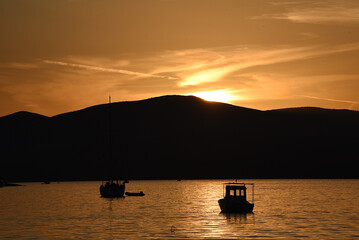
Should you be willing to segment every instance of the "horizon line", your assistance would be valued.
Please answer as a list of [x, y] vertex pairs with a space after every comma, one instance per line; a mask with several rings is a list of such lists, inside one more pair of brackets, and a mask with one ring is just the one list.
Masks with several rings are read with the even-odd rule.
[[[359, 110], [355, 109], [337, 108], [329, 108], [310, 106], [285, 107], [283, 108], [276, 108], [264, 110], [236, 105], [232, 103], [223, 102], [217, 101], [212, 101], [206, 100], [200, 97], [193, 95], [170, 94], [169, 94], [165, 94], [167, 95], [162, 95], [135, 100], [126, 100], [114, 102], [110, 103], [113, 104], [120, 103], [133, 102], [140, 101], [144, 101], [157, 98], [166, 97], [176, 96], [183, 97], [194, 97], [202, 100], [209, 103], [213, 102], [214, 103], [220, 103], [234, 106], [244, 108], [256, 110], [265, 112], [266, 111], [278, 110], [285, 109], [307, 108], [313, 108], [331, 110], [345, 110], [350, 111], [359, 112]], [[88, 108], [109, 104], [107, 103], [100, 103], [102, 104], [97, 104], [89, 106], [79, 109], [75, 110], [71, 110], [67, 112], [64, 112], [50, 116], [45, 115], [40, 113], [23, 110], [18, 111], [8, 114], [1, 116], [0, 117], [1, 118], [9, 116], [14, 114], [21, 113], [21, 112], [34, 114], [43, 116], [44, 117], [50, 118], [64, 114], [80, 111]], [[318, 98], [312, 97], [310, 97], [316, 99]]]

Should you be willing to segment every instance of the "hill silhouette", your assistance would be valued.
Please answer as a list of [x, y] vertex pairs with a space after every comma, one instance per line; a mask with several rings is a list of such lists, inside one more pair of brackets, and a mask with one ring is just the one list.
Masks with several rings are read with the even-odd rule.
[[[359, 137], [359, 112], [346, 110], [336, 110], [307, 107], [262, 111], [216, 102], [209, 102], [193, 96], [172, 96], [153, 97], [145, 100], [98, 105], [51, 117], [25, 112], [16, 113], [0, 118], [1, 175], [9, 181], [78, 180], [99, 180], [108, 177], [111, 159], [115, 162], [113, 169], [120, 177], [131, 179], [174, 179], [197, 178], [358, 178], [355, 168], [358, 157], [357, 149]], [[109, 152], [111, 139], [111, 155]]]

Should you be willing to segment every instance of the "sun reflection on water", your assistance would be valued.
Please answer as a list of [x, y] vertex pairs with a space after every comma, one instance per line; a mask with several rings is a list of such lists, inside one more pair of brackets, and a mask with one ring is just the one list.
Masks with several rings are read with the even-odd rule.
[[349, 239], [359, 235], [358, 227], [359, 223], [358, 213], [359, 207], [357, 203], [359, 180], [252, 180], [256, 185], [254, 214], [222, 214], [217, 202], [222, 196], [222, 184], [226, 180], [184, 180], [180, 181], [132, 181], [127, 186], [127, 191], [142, 190], [147, 194], [143, 197], [130, 197], [109, 200], [99, 197], [98, 182], [78, 182], [44, 185], [37, 183], [27, 183], [24, 187], [0, 189], [0, 207], [1, 211], [0, 225], [4, 231], [0, 231], [0, 239], [112, 239], [232, 239], [275, 238], [295, 239], [302, 238], [334, 238]]

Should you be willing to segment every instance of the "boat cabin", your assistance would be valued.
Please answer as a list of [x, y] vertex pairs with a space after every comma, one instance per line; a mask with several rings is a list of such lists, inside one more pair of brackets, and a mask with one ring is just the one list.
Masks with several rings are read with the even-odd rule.
[[227, 185], [226, 188], [226, 193], [225, 197], [230, 198], [238, 198], [244, 201], [246, 201], [246, 187], [244, 186], [235, 186]]
[[247, 189], [246, 184], [248, 185], [252, 185], [252, 202], [254, 202], [254, 184], [252, 183], [225, 183], [223, 186], [223, 192], [224, 198], [229, 198], [234, 199], [245, 202], [247, 201]]

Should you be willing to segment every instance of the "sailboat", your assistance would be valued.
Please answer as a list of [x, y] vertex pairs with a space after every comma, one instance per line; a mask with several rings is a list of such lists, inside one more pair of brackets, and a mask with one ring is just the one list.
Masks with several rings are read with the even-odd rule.
[[102, 183], [100, 187], [100, 191], [101, 197], [109, 198], [113, 198], [124, 197], [125, 189], [125, 184], [128, 182], [114, 177], [113, 170], [113, 164], [112, 151], [111, 130], [111, 96], [109, 96], [109, 150], [110, 166], [109, 164], [110, 170], [110, 179], [106, 181], [102, 181]]
[[122, 181], [118, 179], [115, 180], [111, 179], [105, 182], [107, 183], [104, 183], [104, 181], [100, 187], [100, 191], [101, 197], [109, 198], [113, 198], [124, 197], [125, 187], [125, 181]]

